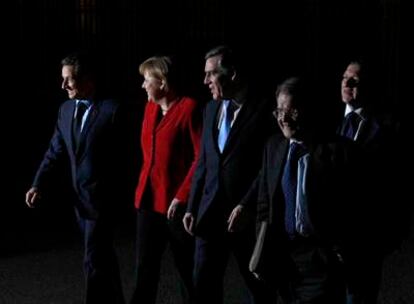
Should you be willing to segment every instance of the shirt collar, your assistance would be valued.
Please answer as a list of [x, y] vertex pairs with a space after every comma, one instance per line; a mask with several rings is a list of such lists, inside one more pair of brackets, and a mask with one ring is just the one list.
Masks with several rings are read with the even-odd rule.
[[351, 112], [354, 112], [360, 115], [360, 117], [363, 110], [363, 108], [362, 107], [356, 108], [352, 107], [351, 105], [347, 104], [345, 109], [345, 113], [344, 116], [345, 116]]
[[304, 142], [302, 141], [297, 140], [293, 138], [289, 139], [289, 145], [293, 144], [291, 143], [296, 143], [300, 145], [304, 145]]
[[83, 103], [84, 104], [89, 108], [91, 105], [91, 101], [87, 100], [85, 100], [77, 99], [76, 101], [76, 105], [77, 107], [79, 103]]

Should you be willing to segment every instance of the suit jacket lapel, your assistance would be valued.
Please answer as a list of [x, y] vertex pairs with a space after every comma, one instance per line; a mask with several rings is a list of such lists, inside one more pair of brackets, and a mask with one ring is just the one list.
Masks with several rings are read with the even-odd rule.
[[370, 117], [368, 117], [361, 121], [361, 123], [360, 128], [357, 135], [356, 140], [361, 142], [364, 143], [368, 142], [377, 135], [379, 128], [379, 126], [375, 120]]
[[211, 130], [210, 139], [213, 143], [214, 148], [215, 146], [215, 151], [220, 155], [220, 151], [218, 147], [218, 127], [217, 129], [218, 116], [220, 107], [220, 103], [216, 101], [213, 100], [207, 109], [205, 125], [205, 127], [210, 129]]
[[281, 141], [277, 142], [271, 147], [271, 151], [268, 151], [269, 155], [268, 168], [267, 167], [268, 175], [268, 180], [267, 180], [270, 197], [273, 197], [275, 193], [280, 180], [283, 168], [284, 161], [287, 157], [288, 150], [289, 146], [289, 141], [286, 139]]
[[[148, 116], [147, 114], [146, 126], [147, 130], [151, 132], [151, 134], [154, 134], [156, 132], [157, 126], [158, 115], [160, 115], [161, 109], [160, 107], [151, 101], [148, 101], [147, 107], [146, 109]], [[162, 117], [161, 122], [163, 119]]]
[[244, 106], [242, 106], [234, 123], [230, 130], [230, 132], [227, 139], [226, 144], [224, 148], [223, 153], [227, 150], [230, 145], [231, 147], [231, 143], [234, 138], [237, 138], [237, 134], [243, 125], [242, 121], [245, 120], [247, 114], [245, 113], [250, 111], [248, 110], [250, 109], [245, 109], [249, 107], [247, 104]]
[[68, 139], [67, 141], [69, 147], [68, 151], [73, 151], [73, 153], [77, 152], [75, 150], [73, 139], [73, 128], [75, 111], [76, 105], [75, 101], [71, 101], [69, 106], [69, 110], [67, 111], [63, 111], [63, 115], [65, 115], [65, 116], [62, 123], [65, 125], [61, 129], [64, 130], [64, 137]]
[[[243, 105], [233, 125], [230, 130], [230, 132], [225, 145], [222, 155], [225, 159], [223, 163], [224, 165], [231, 156], [233, 149], [236, 148], [234, 143], [239, 138], [237, 137], [242, 136], [241, 132], [244, 126], [248, 125], [248, 120], [252, 119], [254, 115], [253, 113], [255, 109], [252, 100], [246, 100]], [[217, 143], [217, 127], [216, 130], [216, 134], [215, 138]], [[218, 151], [218, 146], [217, 149]]]
[[157, 120], [159, 113], [160, 110], [161, 112], [161, 108], [160, 106], [156, 107], [153, 113], [151, 120], [152, 126], [155, 126], [155, 132], [157, 132], [162, 128], [167, 125], [170, 120], [173, 119], [172, 116], [174, 119], [178, 118], [174, 115], [173, 114], [173, 112], [177, 110], [177, 107], [179, 103], [179, 100], [177, 100], [170, 108], [167, 113], [163, 116], [159, 123], [157, 125]]

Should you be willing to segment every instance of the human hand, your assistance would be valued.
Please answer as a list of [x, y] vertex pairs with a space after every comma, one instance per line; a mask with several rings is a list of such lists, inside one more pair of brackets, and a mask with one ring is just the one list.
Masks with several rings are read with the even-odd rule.
[[194, 216], [189, 212], [186, 212], [183, 218], [183, 222], [185, 230], [191, 235], [195, 235], [193, 233], [194, 220]]
[[39, 190], [36, 188], [38, 187], [31, 187], [26, 193], [25, 197], [25, 201], [28, 207], [33, 208], [34, 208], [36, 203], [41, 199], [41, 196]]
[[174, 198], [171, 203], [168, 209], [167, 214], [167, 219], [171, 220], [175, 218], [177, 214], [177, 209], [178, 209], [181, 202], [181, 201], [176, 198]]
[[227, 221], [228, 225], [228, 231], [231, 232], [235, 232], [241, 230], [242, 226], [243, 226], [243, 222], [242, 220], [244, 207], [243, 206], [239, 204], [233, 209]]

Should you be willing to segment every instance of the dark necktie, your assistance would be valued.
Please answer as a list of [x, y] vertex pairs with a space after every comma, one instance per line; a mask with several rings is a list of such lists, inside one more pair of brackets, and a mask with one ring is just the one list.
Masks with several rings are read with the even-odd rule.
[[290, 145], [288, 156], [284, 169], [282, 180], [282, 190], [284, 195], [285, 201], [285, 228], [289, 238], [293, 238], [295, 234], [296, 219], [295, 218], [296, 203], [297, 185], [297, 175], [298, 161], [300, 157], [303, 153], [303, 149], [299, 143], [293, 142]]
[[234, 115], [234, 110], [230, 100], [225, 100], [223, 101], [222, 114], [222, 120], [218, 136], [218, 145], [220, 152], [223, 152], [225, 144], [231, 128], [231, 123], [233, 119]]
[[350, 139], [354, 140], [356, 133], [358, 129], [361, 118], [358, 114], [353, 111], [349, 113], [345, 116], [345, 117], [342, 130], [342, 135]]
[[82, 123], [83, 117], [88, 107], [85, 103], [80, 101], [77, 105], [76, 115], [74, 120], [73, 129], [73, 136], [76, 149], [77, 148], [79, 144], [81, 135], [82, 127]]

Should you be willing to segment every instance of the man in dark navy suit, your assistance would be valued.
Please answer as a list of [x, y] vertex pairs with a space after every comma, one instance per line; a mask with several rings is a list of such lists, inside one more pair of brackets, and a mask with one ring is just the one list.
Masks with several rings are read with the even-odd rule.
[[[349, 62], [343, 73], [341, 84], [341, 97], [344, 107], [338, 133], [342, 136], [347, 138], [360, 146], [364, 163], [349, 182], [350, 187], [349, 191], [354, 191], [361, 202], [355, 211], [351, 213], [353, 232], [348, 235], [352, 236], [347, 243], [344, 257], [347, 265], [348, 277], [348, 304], [376, 303], [382, 276], [382, 264], [385, 254], [397, 247], [401, 233], [400, 229], [405, 229], [403, 201], [400, 176], [398, 172], [403, 160], [399, 151], [401, 145], [389, 119], [383, 119], [378, 108], [379, 99], [377, 95], [379, 81], [374, 74], [369, 62], [358, 59]], [[363, 191], [356, 193], [352, 186], [355, 175], [365, 174], [365, 181], [370, 181], [363, 184]]]
[[262, 150], [267, 137], [272, 130], [272, 121], [270, 103], [264, 98], [260, 98], [245, 81], [240, 63], [232, 50], [224, 45], [210, 50], [206, 56], [204, 84], [209, 86], [213, 99], [206, 106], [204, 114], [202, 139], [199, 159], [192, 183], [187, 211], [183, 219], [184, 225], [188, 232], [196, 236], [194, 276], [197, 303], [213, 303], [218, 304], [223, 302], [223, 277], [230, 253], [233, 253], [249, 291], [249, 303], [268, 303], [260, 282], [255, 279], [248, 269], [248, 262], [254, 246], [254, 207], [239, 204], [257, 175], [260, 166]]
[[30, 207], [34, 207], [51, 180], [61, 173], [61, 169], [70, 167], [73, 187], [76, 197], [75, 208], [78, 221], [84, 237], [84, 268], [86, 283], [85, 303], [124, 303], [117, 260], [112, 241], [112, 232], [113, 216], [122, 193], [118, 192], [119, 173], [118, 155], [120, 148], [119, 141], [119, 106], [114, 100], [102, 99], [97, 95], [96, 67], [90, 57], [85, 54], [72, 54], [62, 60], [62, 88], [68, 93], [69, 99], [61, 105], [54, 133], [47, 150], [34, 179], [32, 186], [26, 194], [26, 204]]

